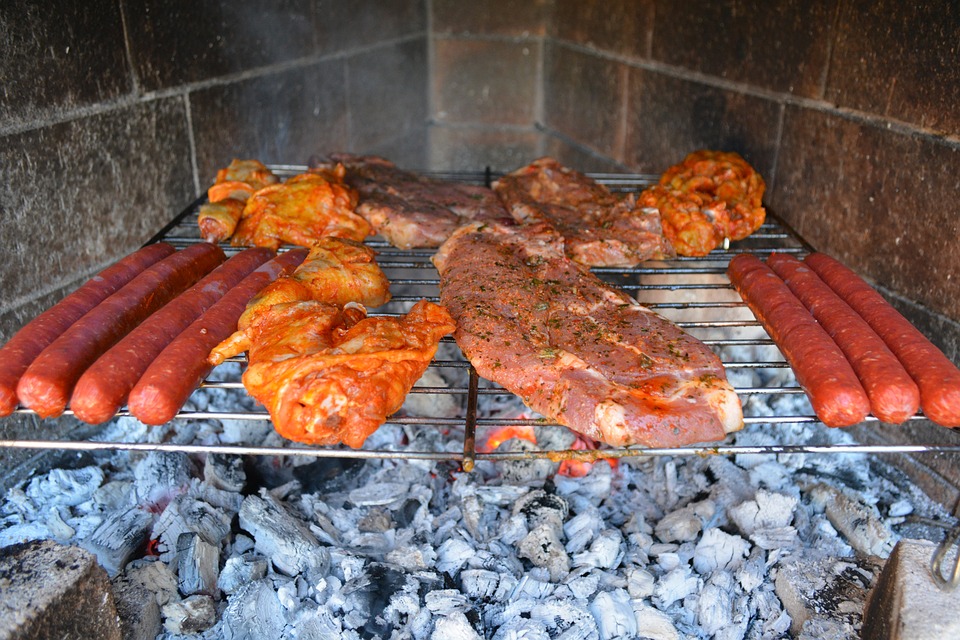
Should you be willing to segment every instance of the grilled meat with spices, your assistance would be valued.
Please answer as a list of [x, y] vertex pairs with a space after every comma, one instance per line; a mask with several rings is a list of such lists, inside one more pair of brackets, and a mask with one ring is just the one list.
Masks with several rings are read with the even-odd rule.
[[576, 262], [589, 266], [634, 266], [646, 260], [675, 257], [673, 247], [663, 235], [659, 215], [654, 211], [641, 209], [636, 203], [633, 194], [618, 195], [581, 173], [562, 165], [552, 158], [542, 158], [497, 180], [492, 187], [515, 219], [524, 223], [548, 222], [563, 237], [566, 254]]
[[676, 446], [719, 439], [743, 426], [740, 402], [729, 383], [719, 358], [704, 344], [571, 261], [563, 254], [563, 239], [547, 224], [514, 225], [473, 223], [460, 228], [440, 249], [433, 260], [440, 273], [441, 301], [458, 323], [454, 338], [480, 375], [496, 382], [521, 397], [530, 408], [593, 439], [613, 445]]
[[[394, 246], [403, 249], [437, 247], [461, 225], [471, 221], [508, 217], [495, 194], [485, 187], [442, 181], [403, 170], [388, 160], [374, 156], [357, 156], [339, 154], [331, 156], [332, 163], [340, 163], [346, 167], [345, 182], [360, 194], [356, 212], [369, 222], [375, 231]], [[324, 168], [330, 165], [321, 163], [319, 167]]]

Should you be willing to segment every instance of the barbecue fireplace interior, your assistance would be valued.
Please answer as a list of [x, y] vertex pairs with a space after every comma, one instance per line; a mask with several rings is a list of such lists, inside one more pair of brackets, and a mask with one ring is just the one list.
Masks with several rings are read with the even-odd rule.
[[[596, 2], [483, 0], [466, 4], [449, 0], [249, 3], [205, 2], [171, 5], [150, 0], [98, 0], [88, 3], [15, 1], [0, 8], [0, 37], [8, 45], [0, 64], [5, 89], [0, 105], [0, 163], [4, 168], [0, 241], [3, 247], [0, 341], [102, 267], [142, 244], [206, 190], [216, 171], [235, 157], [252, 157], [273, 165], [303, 165], [313, 156], [338, 151], [381, 154], [404, 168], [429, 172], [506, 172], [546, 154], [582, 171], [654, 176], [699, 147], [738, 151], [757, 168], [768, 184], [764, 204], [811, 246], [835, 256], [869, 280], [955, 362], [960, 361], [960, 254], [952, 247], [960, 232], [955, 194], [960, 184], [960, 70], [956, 64], [960, 11], [952, 1], [914, 7], [891, 1], [670, 2], [663, 0]], [[960, 495], [960, 455], [953, 453], [875, 455], [914, 481], [934, 501], [950, 509]], [[918, 419], [896, 428], [872, 421], [842, 432], [862, 444], [960, 444], [960, 437], [949, 430]], [[27, 413], [0, 421], [2, 438], [87, 438], [96, 434], [68, 418], [47, 422]], [[59, 461], [57, 450], [1, 450], [4, 488], [15, 487]], [[844, 440], [819, 425], [810, 437], [838, 445]], [[567, 496], [573, 505], [597, 489], [597, 482]], [[517, 495], [479, 496], [501, 507]], [[362, 508], [378, 507], [374, 498], [358, 496]], [[678, 474], [658, 460], [655, 473]], [[458, 494], [477, 496], [459, 479]], [[443, 553], [436, 562], [459, 570]], [[404, 479], [379, 478], [393, 488]], [[649, 535], [638, 522], [633, 534]]]

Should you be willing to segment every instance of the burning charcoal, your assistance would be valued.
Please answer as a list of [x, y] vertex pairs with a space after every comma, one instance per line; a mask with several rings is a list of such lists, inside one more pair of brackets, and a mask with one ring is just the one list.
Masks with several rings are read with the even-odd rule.
[[472, 599], [488, 601], [492, 599], [497, 590], [500, 580], [500, 574], [482, 569], [465, 569], [460, 574], [461, 587], [466, 595]]
[[546, 523], [533, 527], [527, 535], [517, 543], [518, 555], [531, 561], [534, 566], [542, 567], [548, 570], [551, 578], [555, 582], [561, 580], [570, 570], [570, 559], [564, 548], [559, 536], [560, 528]]
[[884, 558], [888, 557], [896, 541], [896, 537], [882, 521], [875, 507], [868, 506], [861, 501], [850, 498], [844, 492], [838, 492], [833, 499], [827, 502], [825, 510], [828, 519], [854, 549], [863, 554], [872, 555]]
[[564, 521], [569, 513], [569, 507], [566, 501], [561, 497], [547, 492], [541, 489], [537, 489], [529, 492], [514, 503], [513, 514], [521, 513], [528, 518], [528, 523], [531, 527], [541, 524], [546, 524], [562, 531]]
[[228, 455], [216, 453], [206, 455], [204, 467], [204, 480], [215, 488], [228, 491], [239, 492], [243, 490], [246, 482], [246, 474], [244, 470], [244, 459], [240, 456]]
[[107, 571], [111, 577], [116, 576], [136, 553], [144, 548], [154, 518], [152, 514], [135, 507], [119, 513], [109, 514], [91, 534], [80, 542], [81, 546], [97, 556], [98, 561]]
[[737, 571], [736, 576], [742, 590], [750, 594], [763, 583], [767, 573], [765, 561], [765, 555], [760, 547], [755, 547], [751, 552], [747, 559]]
[[123, 577], [134, 583], [141, 585], [151, 592], [159, 605], [163, 605], [180, 599], [178, 592], [177, 577], [167, 564], [152, 558], [133, 561], [124, 569]]
[[703, 526], [703, 522], [712, 518], [716, 510], [716, 506], [710, 499], [702, 502], [693, 503], [679, 509], [672, 511], [664, 516], [656, 525], [654, 531], [658, 538], [665, 543], [695, 541]]
[[406, 498], [410, 490], [409, 484], [392, 482], [371, 482], [349, 492], [348, 496], [351, 503], [357, 507], [374, 506], [383, 506], [398, 502]]
[[623, 546], [623, 537], [619, 530], [613, 529], [605, 529], [592, 542], [588, 551], [577, 554], [573, 557], [573, 567], [590, 566], [608, 570], [613, 569], [620, 563], [624, 555]]
[[134, 506], [134, 499], [132, 494], [134, 483], [127, 481], [110, 481], [98, 487], [94, 492], [92, 496], [93, 501], [104, 511], [114, 511], [124, 507]]
[[191, 475], [191, 463], [187, 455], [182, 453], [162, 452], [150, 452], [138, 463], [134, 471], [135, 477], [135, 488], [140, 501], [159, 512], [167, 505], [174, 496], [184, 491], [189, 483]]
[[680, 635], [669, 616], [656, 609], [645, 604], [635, 599], [632, 603], [637, 624], [637, 636], [651, 640], [680, 640]]
[[[540, 457], [536, 458], [513, 460], [505, 460], [500, 462], [501, 476], [505, 483], [520, 484], [542, 481], [552, 474], [555, 470], [557, 465], [548, 459]], [[509, 438], [495, 448], [495, 452], [516, 453], [535, 451], [539, 449], [538, 445], [522, 438]]]
[[268, 568], [267, 560], [259, 557], [241, 556], [232, 556], [226, 560], [224, 567], [217, 579], [217, 587], [228, 594], [233, 594], [246, 584], [260, 579], [266, 576]]
[[388, 562], [408, 571], [418, 571], [431, 568], [436, 565], [437, 557], [436, 553], [430, 545], [426, 544], [417, 546], [399, 546], [387, 553], [384, 559]]
[[75, 506], [90, 500], [94, 492], [104, 482], [104, 473], [98, 466], [89, 466], [83, 468], [70, 470], [57, 468], [44, 475], [33, 478], [28, 484], [25, 490], [27, 496], [37, 504]]
[[454, 589], [441, 589], [431, 591], [426, 594], [424, 600], [425, 605], [434, 615], [446, 616], [456, 612], [463, 612], [471, 608], [465, 595]]
[[362, 628], [371, 637], [385, 637], [389, 635], [389, 624], [381, 616], [394, 593], [406, 583], [406, 575], [382, 563], [371, 563], [363, 573], [343, 585], [341, 592], [343, 599], [341, 607], [346, 614], [345, 621], [347, 626], [353, 628]]
[[255, 541], [257, 553], [271, 559], [277, 570], [286, 575], [295, 575], [316, 564], [320, 559], [317, 552], [322, 550], [306, 524], [292, 515], [278, 502], [263, 489], [258, 496], [251, 495], [246, 497], [242, 503], [239, 515], [241, 527], [252, 535]]
[[717, 528], [707, 529], [696, 546], [693, 559], [694, 568], [701, 574], [707, 574], [720, 569], [728, 571], [737, 569], [749, 552], [750, 544], [739, 536], [728, 534]]
[[744, 535], [750, 536], [756, 531], [766, 529], [779, 528], [788, 526], [793, 518], [793, 513], [799, 500], [795, 497], [767, 491], [760, 489], [753, 500], [745, 501], [729, 509], [730, 518]]
[[675, 602], [683, 599], [700, 588], [701, 581], [692, 574], [688, 566], [684, 565], [669, 572], [660, 578], [655, 586], [653, 599], [658, 608], [665, 609]]
[[165, 605], [162, 610], [164, 617], [164, 627], [170, 634], [194, 634], [210, 628], [216, 623], [217, 615], [215, 603], [210, 596], [202, 595], [195, 595], [187, 598], [182, 601]]
[[568, 577], [565, 583], [575, 598], [583, 600], [589, 600], [598, 589], [600, 584], [600, 579], [596, 572], [592, 571], [588, 573], [574, 577]]
[[460, 612], [456, 613], [436, 619], [433, 632], [430, 637], [430, 640], [481, 640], [481, 637], [473, 627], [465, 615]]
[[700, 592], [697, 607], [698, 621], [703, 632], [710, 636], [717, 634], [720, 630], [733, 626], [734, 596], [734, 584], [732, 574], [725, 572], [718, 572], [711, 577]]
[[617, 590], [610, 592], [600, 592], [593, 600], [590, 605], [590, 610], [596, 620], [599, 631], [599, 637], [603, 640], [609, 640], [614, 638], [631, 637], [635, 635], [637, 630], [637, 623], [635, 614], [628, 594], [622, 590]]
[[654, 593], [655, 579], [650, 572], [638, 567], [630, 567], [626, 569], [627, 581], [627, 589], [631, 597], [636, 599], [649, 597]]
[[437, 559], [436, 566], [437, 570], [447, 573], [452, 576], [456, 574], [465, 563], [474, 555], [475, 551], [473, 547], [466, 542], [458, 538], [449, 538], [441, 544], [437, 551]]
[[380, 508], [373, 508], [364, 517], [359, 520], [357, 524], [358, 528], [361, 532], [376, 533], [383, 533], [393, 528], [394, 524], [391, 517], [390, 512]]
[[200, 534], [208, 544], [219, 545], [221, 540], [230, 532], [231, 516], [224, 512], [202, 501], [195, 499], [188, 495], [181, 495], [174, 499], [157, 519], [152, 530], [152, 538], [159, 541], [158, 549], [162, 562], [174, 562], [179, 537], [184, 533], [194, 532]]
[[206, 543], [198, 533], [182, 533], [177, 540], [177, 562], [180, 593], [186, 596], [201, 594], [209, 595], [214, 597], [218, 596], [217, 583], [219, 572], [219, 547]]
[[364, 471], [366, 463], [363, 459], [340, 458], [319, 458], [309, 463], [292, 468], [292, 477], [300, 481], [304, 493], [314, 493], [325, 494], [343, 491], [354, 482], [360, 474]]
[[593, 508], [581, 512], [564, 523], [563, 528], [567, 541], [565, 547], [568, 553], [574, 554], [583, 551], [589, 543], [599, 533], [602, 523], [602, 519], [597, 509]]
[[270, 580], [265, 579], [249, 583], [240, 588], [230, 599], [222, 614], [223, 637], [233, 640], [257, 640], [282, 638], [285, 625], [283, 609]]

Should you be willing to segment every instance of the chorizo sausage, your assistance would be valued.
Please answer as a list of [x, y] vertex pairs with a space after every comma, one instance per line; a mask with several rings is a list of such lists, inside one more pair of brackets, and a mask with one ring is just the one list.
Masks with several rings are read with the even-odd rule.
[[841, 351], [779, 277], [756, 256], [742, 253], [731, 260], [727, 271], [732, 283], [770, 336], [774, 340], [793, 369], [799, 384], [805, 391], [818, 418], [825, 424], [832, 427], [850, 426], [863, 420], [870, 411], [869, 400], [855, 373]]
[[91, 424], [99, 424], [113, 417], [127, 399], [129, 393], [153, 360], [173, 339], [234, 286], [255, 269], [275, 255], [273, 250], [259, 248], [245, 250], [230, 258], [190, 288], [151, 315], [95, 361], [78, 380], [70, 401], [70, 406], [78, 419]]
[[960, 370], [940, 350], [893, 307], [874, 289], [849, 268], [833, 258], [821, 253], [814, 253], [804, 258], [804, 263], [814, 271], [874, 329], [900, 361], [919, 387], [921, 409], [926, 417], [943, 426], [960, 427]]
[[201, 243], [174, 253], [151, 266], [91, 310], [42, 351], [19, 380], [17, 392], [20, 402], [44, 418], [57, 416], [63, 413], [75, 383], [90, 364], [152, 313], [204, 276], [224, 260], [223, 250], [213, 244]]
[[234, 287], [168, 345], [150, 365], [130, 393], [128, 403], [132, 415], [146, 424], [159, 425], [172, 420], [190, 395], [213, 368], [207, 361], [207, 356], [214, 347], [236, 330], [238, 320], [249, 300], [273, 280], [294, 270], [307, 256], [307, 249], [295, 249], [282, 254], [259, 267]]
[[787, 285], [845, 354], [869, 397], [873, 414], [882, 421], [893, 424], [900, 424], [916, 413], [920, 404], [919, 389], [900, 362], [874, 330], [814, 272], [795, 257], [780, 253], [772, 253], [765, 262]]
[[121, 259], [100, 272], [62, 300], [39, 315], [19, 330], [0, 350], [0, 417], [9, 415], [16, 409], [18, 402], [16, 388], [22, 375], [41, 352], [85, 314], [150, 266], [173, 253], [175, 249], [167, 243], [155, 243], [142, 248]]

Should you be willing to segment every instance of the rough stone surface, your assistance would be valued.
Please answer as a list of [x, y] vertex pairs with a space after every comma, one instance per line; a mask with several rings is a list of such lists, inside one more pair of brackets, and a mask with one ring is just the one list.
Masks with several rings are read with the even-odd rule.
[[[779, 568], [775, 583], [775, 590], [791, 620], [790, 632], [795, 638], [805, 632], [809, 638], [823, 637], [855, 637], [861, 627], [863, 607], [869, 590], [874, 583], [882, 565], [881, 559], [861, 556], [851, 557], [824, 556], [820, 557], [798, 557], [786, 562]], [[830, 630], [830, 635], [816, 635]]]
[[161, 631], [161, 611], [155, 593], [134, 578], [123, 574], [113, 579], [113, 591], [117, 610], [120, 620], [123, 640], [154, 640]]
[[[866, 640], [937, 640], [960, 637], [960, 619], [955, 614], [960, 608], [960, 590], [943, 590], [934, 581], [931, 571], [931, 561], [936, 545], [928, 541], [904, 539], [899, 542], [887, 561], [868, 599], [865, 610], [861, 639]], [[947, 555], [951, 560], [955, 555]]]
[[69, 547], [47, 540], [13, 545], [0, 550], [0, 638], [16, 638], [26, 640], [41, 640], [53, 638], [103, 640], [121, 640], [121, 630], [110, 582], [105, 571], [98, 565], [93, 555], [76, 547]]

